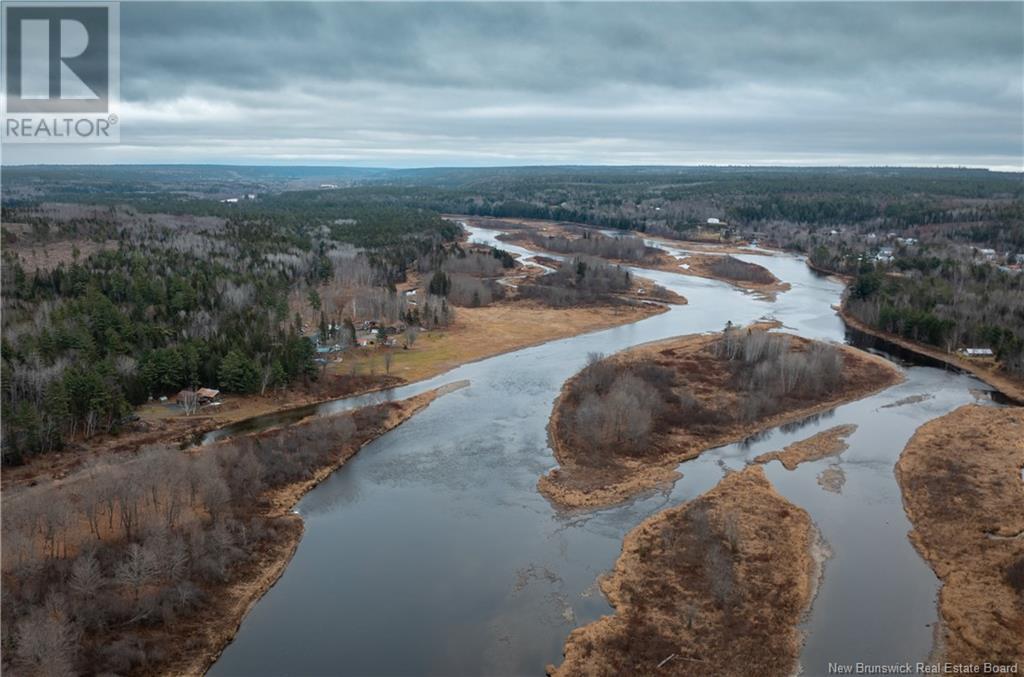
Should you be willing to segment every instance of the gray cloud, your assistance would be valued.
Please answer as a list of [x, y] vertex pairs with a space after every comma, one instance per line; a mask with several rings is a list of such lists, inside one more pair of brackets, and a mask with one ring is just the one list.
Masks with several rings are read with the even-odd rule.
[[122, 3], [122, 144], [116, 147], [4, 147], [4, 162], [63, 161], [102, 162], [330, 162], [395, 166], [548, 163], [960, 164], [1024, 168], [1024, 6], [1019, 3], [565, 3], [342, 3]]

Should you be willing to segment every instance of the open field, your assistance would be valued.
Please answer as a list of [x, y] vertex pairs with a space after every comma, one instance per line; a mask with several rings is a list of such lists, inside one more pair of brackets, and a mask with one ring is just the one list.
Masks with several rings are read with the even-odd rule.
[[939, 610], [942, 622], [938, 636], [938, 647], [944, 661], [978, 665], [986, 662], [1024, 667], [1024, 485], [1020, 480], [1024, 464], [1024, 409], [967, 405], [920, 427], [904, 449], [895, 470], [903, 495], [905, 509], [913, 527], [909, 538], [940, 579]]
[[615, 613], [572, 632], [566, 642], [562, 666], [548, 668], [549, 675], [583, 675], [656, 674], [729, 676], [747, 674], [784, 676], [794, 674], [802, 638], [797, 626], [813, 598], [821, 566], [814, 553], [815, 531], [808, 513], [779, 496], [758, 466], [748, 466], [744, 471], [728, 473], [714, 489], [696, 499], [654, 515], [626, 535], [621, 554], [612, 573], [599, 582]]
[[419, 335], [411, 348], [375, 349], [358, 350], [346, 355], [344, 360], [329, 366], [334, 373], [351, 373], [354, 363], [357, 373], [381, 375], [386, 371], [385, 354], [389, 349], [393, 357], [389, 374], [410, 382], [432, 377], [462, 364], [550, 341], [630, 323], [666, 311], [665, 306], [656, 304], [616, 305], [563, 308], [554, 308], [530, 301], [518, 301], [477, 308], [458, 308], [454, 325], [445, 329], [425, 332]]

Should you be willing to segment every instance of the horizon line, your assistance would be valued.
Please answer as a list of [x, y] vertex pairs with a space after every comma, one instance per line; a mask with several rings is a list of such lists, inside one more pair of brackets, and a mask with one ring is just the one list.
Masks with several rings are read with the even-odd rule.
[[651, 164], [602, 164], [580, 163], [528, 164], [461, 165], [380, 166], [355, 164], [251, 163], [217, 162], [127, 162], [93, 163], [8, 163], [0, 161], [0, 168], [115, 167], [181, 167], [300, 168], [351, 169], [385, 171], [459, 170], [566, 168], [634, 169], [640, 168], [691, 169], [713, 168], [722, 169], [902, 169], [986, 171], [997, 173], [1024, 173], [1024, 165], [1018, 166], [1001, 165], [993, 166], [973, 165], [913, 164], [829, 164], [825, 165], [779, 164], [720, 164], [714, 163], [680, 164], [657, 163]]

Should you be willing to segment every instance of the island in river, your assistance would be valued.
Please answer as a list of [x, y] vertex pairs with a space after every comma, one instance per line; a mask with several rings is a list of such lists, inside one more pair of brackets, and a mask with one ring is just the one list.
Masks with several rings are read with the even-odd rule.
[[616, 611], [572, 632], [566, 642], [564, 662], [559, 667], [549, 666], [548, 673], [556, 676], [585, 675], [662, 674], [723, 676], [742, 675], [794, 675], [803, 636], [796, 626], [811, 604], [820, 572], [820, 560], [816, 555], [817, 533], [808, 514], [779, 495], [767, 480], [761, 467], [749, 466], [742, 471], [728, 473], [712, 490], [693, 500], [655, 515], [628, 533], [612, 574], [601, 580], [601, 588]]
[[582, 224], [524, 219], [482, 219], [470, 217], [459, 217], [478, 226], [506, 231], [497, 239], [532, 249], [564, 255], [585, 255], [598, 256], [615, 263], [723, 281], [744, 291], [753, 292], [766, 301], [775, 301], [777, 294], [790, 290], [790, 285], [778, 279], [773, 273], [763, 266], [735, 258], [733, 253], [762, 254], [755, 250], [745, 250], [726, 242], [709, 243], [672, 242], [673, 246], [685, 246], [687, 254], [683, 257], [671, 254], [664, 249], [646, 243], [647, 238], [641, 234], [628, 233], [612, 236]]
[[1024, 668], [1024, 481], [1024, 409], [1018, 407], [998, 408], [968, 404], [919, 428], [903, 451], [895, 469], [907, 514], [913, 526], [910, 539], [943, 584], [938, 598], [941, 625], [937, 633], [937, 649], [943, 660], [962, 665], [994, 664]]
[[539, 490], [559, 505], [572, 508], [612, 504], [679, 477], [675, 467], [705, 450], [742, 439], [767, 428], [785, 424], [884, 389], [902, 380], [902, 372], [888, 361], [847, 346], [820, 343], [792, 335], [766, 332], [762, 326], [746, 329], [728, 328], [722, 333], [685, 336], [644, 345], [607, 358], [595, 359], [581, 372], [566, 382], [554, 407], [549, 425], [550, 442], [560, 466], [539, 479]]

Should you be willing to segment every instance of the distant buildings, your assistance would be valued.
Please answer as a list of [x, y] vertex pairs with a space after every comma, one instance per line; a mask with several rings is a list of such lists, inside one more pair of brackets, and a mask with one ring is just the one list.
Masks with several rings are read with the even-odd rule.
[[992, 350], [988, 348], [967, 348], [962, 350], [962, 352], [965, 356], [972, 357], [992, 357], [994, 354]]

